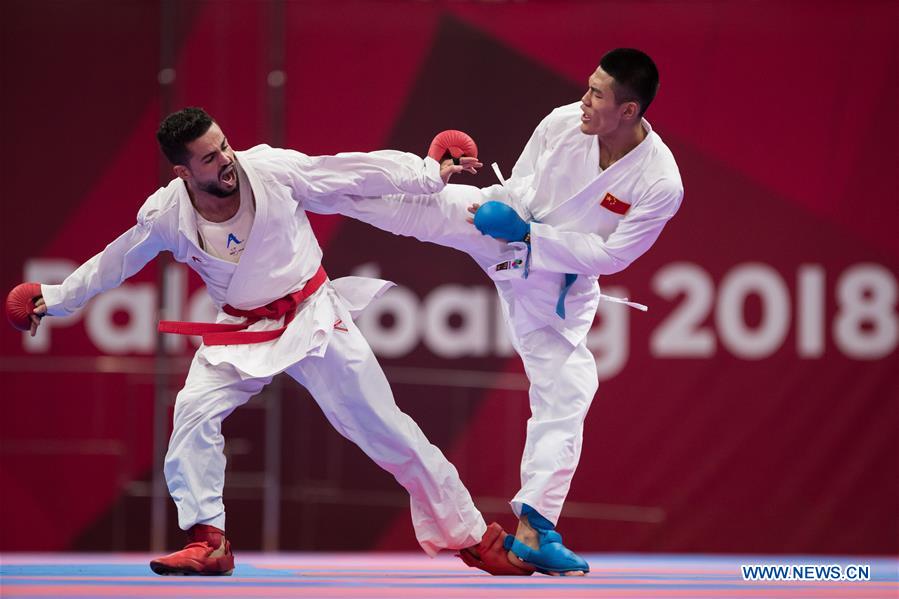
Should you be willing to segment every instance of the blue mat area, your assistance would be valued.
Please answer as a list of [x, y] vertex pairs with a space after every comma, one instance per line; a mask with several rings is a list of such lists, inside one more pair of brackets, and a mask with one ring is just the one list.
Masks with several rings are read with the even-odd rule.
[[[0, 584], [3, 597], [128, 597], [218, 596], [223, 597], [267, 596], [272, 597], [404, 598], [539, 597], [591, 596], [604, 597], [789, 597], [899, 597], [899, 559], [834, 556], [775, 556], [587, 555], [593, 571], [588, 577], [560, 579], [537, 575], [530, 577], [493, 577], [464, 566], [456, 559], [446, 555], [433, 560], [419, 554], [240, 554], [233, 577], [159, 577], [148, 568], [149, 555], [0, 555]], [[804, 581], [750, 582], [742, 580], [740, 564], [769, 564], [870, 565], [871, 581], [834, 582]]]

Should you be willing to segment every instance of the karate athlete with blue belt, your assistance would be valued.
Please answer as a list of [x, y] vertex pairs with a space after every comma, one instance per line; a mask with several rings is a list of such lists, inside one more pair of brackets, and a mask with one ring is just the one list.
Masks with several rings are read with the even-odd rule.
[[[521, 487], [510, 503], [520, 522], [515, 536], [501, 534], [511, 571], [471, 549], [460, 553], [465, 563], [495, 573], [586, 574], [588, 563], [565, 547], [555, 529], [581, 453], [584, 419], [598, 386], [595, 359], [585, 343], [600, 299], [613, 299], [601, 295], [597, 277], [622, 271], [651, 247], [668, 221], [676, 214], [683, 197], [683, 185], [672, 153], [643, 117], [658, 89], [658, 71], [649, 56], [638, 50], [622, 48], [607, 52], [588, 81], [588, 90], [579, 102], [555, 109], [538, 125], [505, 183], [483, 189], [453, 184], [438, 194], [367, 197], [352, 195], [316, 200], [322, 211], [342, 213], [391, 232], [459, 249], [469, 254], [495, 283], [513, 344], [522, 359], [530, 384], [530, 415], [521, 466]], [[455, 153], [462, 165], [473, 160], [477, 149], [472, 142]]]

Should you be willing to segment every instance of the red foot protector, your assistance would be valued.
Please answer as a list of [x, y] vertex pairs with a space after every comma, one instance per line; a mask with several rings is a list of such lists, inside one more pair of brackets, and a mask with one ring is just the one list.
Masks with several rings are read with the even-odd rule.
[[192, 527], [188, 533], [189, 543], [181, 550], [166, 556], [151, 561], [150, 566], [154, 573], [161, 575], [231, 575], [234, 568], [234, 558], [229, 541], [225, 539], [224, 532], [214, 527], [199, 524]]
[[493, 575], [507, 575], [530, 576], [535, 570], [522, 568], [508, 561], [507, 551], [504, 547], [504, 540], [508, 535], [499, 524], [494, 522], [489, 525], [479, 545], [461, 550], [457, 555], [470, 567], [481, 569]]
[[461, 131], [455, 130], [446, 130], [436, 135], [431, 144], [428, 152], [428, 156], [439, 162], [448, 157], [453, 159], [454, 164], [459, 164], [459, 158], [465, 156], [477, 158], [478, 154], [478, 149], [473, 139], [467, 134]]
[[27, 282], [19, 285], [12, 289], [6, 298], [5, 309], [7, 318], [12, 326], [19, 330], [26, 331], [30, 329], [31, 325], [31, 321], [30, 317], [34, 311], [34, 301], [42, 295], [40, 283]]

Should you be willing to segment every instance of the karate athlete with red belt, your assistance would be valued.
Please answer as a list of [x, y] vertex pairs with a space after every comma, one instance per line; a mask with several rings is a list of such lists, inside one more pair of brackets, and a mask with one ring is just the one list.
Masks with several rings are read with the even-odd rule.
[[[323, 209], [353, 217], [393, 233], [452, 247], [468, 253], [495, 283], [512, 342], [522, 359], [530, 384], [531, 413], [521, 465], [521, 488], [510, 503], [520, 522], [515, 535], [503, 538], [514, 573], [580, 574], [589, 571], [587, 562], [566, 548], [555, 529], [581, 453], [584, 418], [598, 388], [595, 360], [585, 342], [601, 297], [646, 310], [644, 306], [601, 295], [598, 276], [620, 272], [650, 248], [682, 202], [683, 188], [678, 168], [669, 149], [643, 116], [658, 88], [658, 72], [651, 58], [636, 49], [615, 49], [603, 56], [580, 102], [556, 108], [538, 125], [507, 180], [486, 189], [451, 184], [440, 194], [366, 198], [348, 195], [315, 200]], [[470, 565], [494, 572], [492, 565], [464, 550], [461, 557]], [[477, 156], [474, 145], [463, 154]]]
[[6, 303], [8, 317], [17, 327], [35, 332], [41, 317], [70, 315], [94, 296], [119, 285], [164, 250], [200, 274], [219, 313], [215, 324], [161, 322], [161, 331], [203, 335], [204, 343], [195, 354], [183, 389], [176, 396], [173, 429], [164, 468], [167, 485], [177, 507], [180, 527], [188, 532], [189, 543], [182, 551], [151, 561], [151, 568], [158, 574], [231, 574], [235, 561], [225, 534], [225, 511], [222, 499], [225, 470], [221, 422], [233, 411], [283, 371], [308, 389], [336, 430], [356, 444], [409, 491], [416, 538], [430, 556], [444, 548], [461, 549], [478, 545], [471, 551], [504, 559], [499, 525], [486, 526], [454, 468], [408, 416], [400, 411], [376, 359], [352, 318], [392, 283], [353, 276], [329, 281], [321, 266], [322, 253], [304, 211], [314, 201], [339, 192], [363, 195], [438, 193], [453, 172], [475, 172], [480, 163], [440, 166], [433, 159], [392, 151], [312, 157], [293, 151], [261, 145], [244, 152], [234, 152], [218, 125], [202, 109], [186, 108], [162, 121], [157, 137], [178, 178], [149, 197], [137, 214], [137, 223], [58, 285], [22, 284], [11, 292]]

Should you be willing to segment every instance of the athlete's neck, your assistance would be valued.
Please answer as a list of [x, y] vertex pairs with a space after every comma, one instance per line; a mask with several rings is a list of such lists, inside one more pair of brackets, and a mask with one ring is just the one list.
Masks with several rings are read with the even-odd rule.
[[194, 209], [206, 220], [212, 222], [223, 222], [228, 220], [233, 217], [238, 211], [240, 207], [240, 191], [238, 186], [231, 195], [224, 197], [219, 197], [200, 190], [196, 189], [191, 185], [186, 183], [186, 187]]
[[614, 163], [622, 158], [644, 140], [647, 134], [642, 124], [642, 119], [633, 126], [618, 129], [604, 136], [597, 136], [600, 150], [599, 162], [602, 169], [606, 169]]

